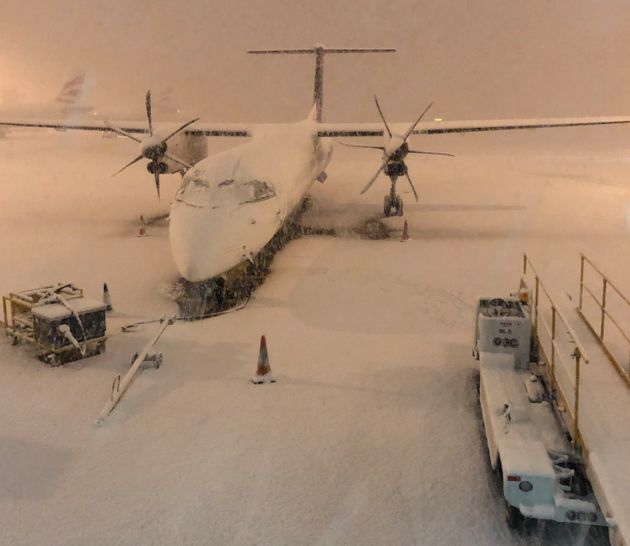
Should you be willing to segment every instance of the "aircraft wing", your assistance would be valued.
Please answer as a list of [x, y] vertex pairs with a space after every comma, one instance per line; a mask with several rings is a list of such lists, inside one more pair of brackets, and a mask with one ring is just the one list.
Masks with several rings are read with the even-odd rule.
[[[73, 130], [105, 132], [112, 131], [112, 126], [131, 134], [144, 134], [148, 132], [146, 122], [142, 121], [127, 121], [87, 119], [81, 119], [69, 121], [60, 119], [39, 119], [24, 118], [20, 119], [0, 119], [0, 126], [59, 129], [64, 130]], [[222, 123], [202, 123], [196, 122], [188, 127], [184, 132], [195, 135], [204, 136], [251, 137], [251, 125]], [[174, 122], [158, 124], [158, 131], [168, 134], [172, 130], [176, 129], [182, 123]]]
[[[439, 134], [532, 129], [585, 126], [596, 125], [609, 125], [630, 123], [630, 116], [611, 116], [603, 117], [563, 118], [531, 119], [468, 121], [442, 121], [420, 122], [412, 134]], [[323, 137], [366, 137], [383, 136], [384, 128], [382, 124], [378, 123], [322, 123], [318, 126], [317, 135]], [[403, 135], [412, 123], [408, 123], [389, 123], [392, 133]]]
[[[411, 134], [439, 134], [548, 128], [622, 124], [630, 123], [630, 116], [610, 116], [604, 117], [562, 118], [466, 121], [443, 121], [421, 122]], [[147, 127], [145, 121], [127, 121], [87, 119], [81, 119], [69, 121], [61, 119], [39, 119], [23, 118], [21, 119], [0, 119], [0, 126], [61, 129], [66, 130], [98, 131], [103, 132], [112, 131], [112, 126], [131, 134], [147, 134]], [[385, 129], [381, 123], [317, 123], [316, 128], [317, 135], [323, 137], [382, 137]], [[196, 122], [183, 131], [189, 134], [211, 137], [251, 137], [255, 124], [221, 123], [210, 123]], [[403, 135], [412, 123], [391, 123], [390, 127], [394, 133]], [[167, 134], [179, 126], [177, 122], [159, 123], [158, 130]]]

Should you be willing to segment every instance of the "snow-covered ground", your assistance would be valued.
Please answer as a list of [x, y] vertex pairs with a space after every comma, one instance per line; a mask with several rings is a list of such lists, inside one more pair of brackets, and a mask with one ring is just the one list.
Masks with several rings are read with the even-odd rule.
[[[528, 252], [554, 295], [576, 294], [579, 250], [584, 251], [630, 293], [628, 229], [630, 218], [630, 162], [620, 144], [621, 132], [597, 133], [590, 128], [591, 141], [570, 129], [538, 140], [534, 133], [510, 137], [486, 136], [422, 141], [423, 148], [457, 153], [457, 158], [427, 157], [408, 161], [422, 201], [417, 206], [401, 180], [413, 240], [360, 240], [348, 232], [379, 212], [387, 186], [384, 178], [365, 197], [357, 194], [378, 166], [379, 154], [336, 147], [328, 183], [313, 187], [313, 208], [304, 219], [312, 226], [337, 228], [340, 237], [307, 237], [290, 243], [275, 259], [272, 273], [244, 310], [210, 320], [173, 325], [158, 344], [165, 361], [159, 370], [143, 370], [118, 408], [100, 428], [93, 423], [108, 397], [113, 376], [128, 369], [131, 356], [156, 330], [152, 324], [134, 333], [119, 333], [122, 324], [175, 311], [163, 288], [176, 277], [165, 226], [149, 226], [150, 237], [135, 238], [137, 216], [154, 216], [168, 210], [168, 196], [157, 202], [151, 179], [139, 166], [111, 179], [111, 175], [137, 151], [127, 141], [66, 133], [13, 134], [0, 142], [0, 216], [1, 294], [59, 281], [72, 281], [96, 298], [107, 280], [115, 309], [109, 321], [108, 353], [60, 368], [50, 368], [0, 338], [0, 544], [167, 544], [446, 544], [594, 544], [581, 530], [555, 525], [519, 536], [505, 528], [499, 493], [490, 479], [475, 390], [476, 362], [470, 359], [473, 303], [476, 295], [503, 295], [517, 286], [523, 251]], [[255, 370], [259, 338], [265, 333], [276, 384], [256, 387], [248, 382]], [[162, 196], [172, 195], [179, 179], [164, 176]], [[400, 230], [400, 218], [386, 224]]]

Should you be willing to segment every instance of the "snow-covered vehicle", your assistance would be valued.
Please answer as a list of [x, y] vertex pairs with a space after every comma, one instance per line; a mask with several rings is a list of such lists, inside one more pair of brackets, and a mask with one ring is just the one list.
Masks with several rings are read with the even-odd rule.
[[476, 305], [473, 356], [480, 361], [479, 398], [491, 465], [499, 480], [505, 502], [507, 524], [513, 528], [519, 527], [525, 518], [607, 526], [607, 521], [600, 509], [587, 479], [578, 453], [572, 448], [565, 426], [554, 410], [554, 406], [548, 395], [549, 390], [539, 369], [535, 335], [533, 335], [529, 305], [516, 298], [480, 298]]
[[0, 323], [15, 345], [21, 342], [27, 343], [36, 348], [38, 358], [47, 363], [54, 366], [103, 353], [106, 345], [106, 315], [107, 306], [104, 302], [83, 298], [83, 291], [71, 283], [59, 284], [13, 293], [3, 297], [3, 319]]

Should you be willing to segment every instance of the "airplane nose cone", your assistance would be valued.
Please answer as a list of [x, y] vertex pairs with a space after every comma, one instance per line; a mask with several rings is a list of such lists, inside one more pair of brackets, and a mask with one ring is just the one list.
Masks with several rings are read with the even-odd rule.
[[169, 230], [169, 235], [172, 255], [178, 270], [183, 277], [192, 282], [202, 281], [221, 273], [213, 267], [211, 253], [211, 234], [208, 228], [205, 209], [187, 206], [181, 203], [175, 202], [171, 208]]

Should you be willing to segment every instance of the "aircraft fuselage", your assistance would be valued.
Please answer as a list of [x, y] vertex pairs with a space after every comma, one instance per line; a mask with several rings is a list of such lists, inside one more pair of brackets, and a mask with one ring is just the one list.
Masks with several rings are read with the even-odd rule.
[[257, 254], [271, 239], [301, 200], [312, 183], [326, 167], [330, 159], [331, 146], [314, 135], [315, 122], [307, 120], [302, 122], [263, 128], [249, 142], [210, 157], [200, 162], [187, 172], [171, 206], [169, 233], [172, 252], [177, 267], [182, 276], [191, 281], [201, 281], [221, 274]]

